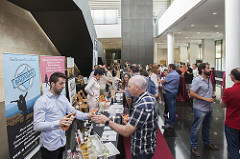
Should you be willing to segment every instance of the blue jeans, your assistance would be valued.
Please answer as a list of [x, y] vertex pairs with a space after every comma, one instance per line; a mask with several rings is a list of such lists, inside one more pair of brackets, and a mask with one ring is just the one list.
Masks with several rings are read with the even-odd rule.
[[198, 135], [201, 127], [202, 125], [202, 137], [204, 144], [208, 145], [209, 143], [210, 145], [211, 141], [209, 138], [209, 133], [211, 126], [212, 116], [212, 112], [205, 112], [195, 109], [193, 109], [194, 115], [194, 119], [192, 125], [190, 137], [190, 144], [192, 148], [197, 148], [198, 144]]
[[152, 158], [154, 154], [150, 154], [146, 155], [148, 154], [143, 154], [135, 156], [134, 157], [132, 153], [131, 159], [152, 159]]
[[229, 159], [240, 159], [239, 148], [240, 150], [240, 130], [235, 129], [231, 128], [226, 125], [225, 126], [225, 133], [228, 145], [228, 153]]
[[176, 106], [176, 101], [177, 93], [167, 92], [165, 93], [166, 101], [164, 102], [167, 102], [168, 109], [169, 113], [169, 117], [168, 124], [172, 126], [173, 126], [175, 122]]

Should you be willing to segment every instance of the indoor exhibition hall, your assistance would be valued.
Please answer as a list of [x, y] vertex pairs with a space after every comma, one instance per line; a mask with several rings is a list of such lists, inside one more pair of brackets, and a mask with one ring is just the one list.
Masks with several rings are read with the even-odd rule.
[[0, 0], [0, 159], [240, 159], [240, 4], [240, 0]]

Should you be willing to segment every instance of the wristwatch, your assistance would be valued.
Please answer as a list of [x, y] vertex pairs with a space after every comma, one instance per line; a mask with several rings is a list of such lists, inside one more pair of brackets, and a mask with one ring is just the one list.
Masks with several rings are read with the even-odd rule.
[[105, 122], [105, 126], [108, 126], [109, 124], [110, 119]]

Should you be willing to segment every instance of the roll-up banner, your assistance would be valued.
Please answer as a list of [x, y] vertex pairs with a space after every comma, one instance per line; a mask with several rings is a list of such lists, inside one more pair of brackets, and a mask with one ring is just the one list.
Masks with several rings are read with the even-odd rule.
[[12, 159], [22, 159], [26, 157], [33, 149], [39, 145], [39, 133], [36, 133], [33, 129], [33, 107], [36, 101], [40, 96], [39, 60], [38, 56], [34, 55], [26, 55], [20, 54], [4, 53], [3, 56], [4, 80], [5, 100], [6, 117], [7, 121], [8, 140], [10, 157]]
[[[57, 72], [61, 72], [65, 74], [65, 57], [61, 56], [40, 56], [40, 66], [41, 74], [42, 90], [43, 94], [47, 92], [50, 88], [50, 86], [49, 79], [52, 74], [52, 73]], [[62, 94], [66, 95], [66, 89], [63, 89]]]

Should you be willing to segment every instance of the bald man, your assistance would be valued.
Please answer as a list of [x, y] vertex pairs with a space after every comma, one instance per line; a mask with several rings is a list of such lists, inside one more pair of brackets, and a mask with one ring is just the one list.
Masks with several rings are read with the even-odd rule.
[[157, 126], [158, 119], [157, 106], [157, 102], [151, 94], [146, 91], [146, 82], [145, 78], [139, 75], [136, 75], [129, 80], [128, 86], [128, 90], [132, 96], [137, 97], [136, 102], [134, 102], [133, 111], [132, 115], [131, 115], [130, 119], [126, 125], [122, 125], [115, 123], [105, 116], [103, 115], [96, 115], [92, 118], [94, 122], [104, 124], [108, 126], [120, 134], [126, 137], [131, 136], [131, 147], [132, 159], [151, 159], [154, 154], [156, 146], [156, 136], [158, 125]]

